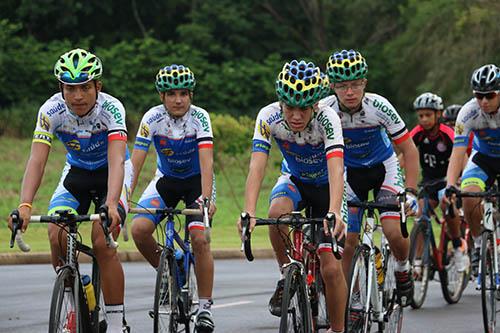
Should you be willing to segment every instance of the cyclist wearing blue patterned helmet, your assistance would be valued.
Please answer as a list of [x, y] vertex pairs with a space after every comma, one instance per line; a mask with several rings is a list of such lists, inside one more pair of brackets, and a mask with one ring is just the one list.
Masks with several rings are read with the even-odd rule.
[[[345, 160], [347, 180], [347, 200], [367, 200], [369, 191], [374, 190], [377, 200], [389, 204], [398, 204], [397, 194], [406, 188], [413, 193], [407, 193], [408, 214], [417, 213], [418, 203], [416, 196], [416, 189], [418, 174], [418, 152], [401, 117], [387, 99], [377, 94], [366, 92], [368, 65], [361, 53], [355, 50], [342, 50], [331, 54], [327, 63], [327, 71], [334, 94], [322, 100], [320, 104], [327, 104], [340, 116], [345, 144]], [[381, 219], [383, 230], [397, 259], [396, 278], [399, 302], [404, 306], [409, 304], [413, 291], [413, 285], [408, 264], [409, 244], [408, 240], [403, 238], [400, 230], [399, 211], [381, 211]], [[348, 230], [343, 263], [345, 276], [349, 272], [351, 260], [358, 243], [363, 214], [360, 208], [350, 208], [348, 219]], [[402, 153], [405, 164], [406, 181], [403, 180], [402, 172], [391, 142], [397, 146]], [[362, 317], [357, 315], [350, 319], [350, 323], [354, 323]], [[354, 316], [355, 311], [350, 311]]]
[[[213, 135], [209, 115], [207, 111], [191, 103], [196, 82], [193, 72], [186, 66], [173, 64], [161, 68], [156, 77], [155, 85], [162, 103], [149, 109], [143, 117], [138, 131], [132, 157], [134, 168], [133, 191], [150, 147], [153, 143], [157, 153], [157, 168], [156, 175], [144, 191], [139, 201], [139, 207], [163, 208], [174, 207], [182, 200], [188, 208], [199, 208], [204, 198], [209, 198], [209, 216], [215, 214], [215, 187], [213, 173]], [[194, 325], [197, 332], [211, 332], [215, 329], [211, 311], [214, 274], [214, 266], [209, 241], [209, 229], [203, 224], [203, 216], [188, 216], [186, 220], [197, 267], [195, 274], [198, 282], [199, 311], [197, 312]], [[152, 235], [162, 219], [162, 215], [138, 214], [133, 219], [132, 234], [138, 249], [153, 267], [157, 268], [160, 261], [161, 249]]]
[[[343, 240], [345, 233], [343, 219], [347, 214], [343, 200], [343, 141], [339, 118], [331, 108], [318, 103], [325, 90], [325, 82], [318, 67], [310, 62], [294, 60], [285, 64], [276, 81], [276, 92], [279, 100], [261, 109], [258, 114], [255, 127], [252, 153], [245, 194], [245, 210], [254, 218], [261, 185], [273, 137], [279, 147], [287, 166], [287, 171], [280, 176], [271, 193], [268, 216], [272, 218], [306, 207], [312, 208], [312, 217], [336, 218], [336, 224], [333, 236]], [[344, 332], [345, 305], [347, 296], [347, 288], [340, 261], [333, 256], [328, 237], [332, 235], [321, 232], [318, 237], [320, 243], [318, 247], [322, 277], [327, 290], [335, 291], [326, 295], [331, 328], [335, 332]], [[287, 231], [286, 227], [271, 227], [269, 231], [270, 238], [280, 269], [289, 262], [282, 233]], [[284, 282], [281, 278], [269, 303], [269, 309], [272, 315], [280, 316]], [[250, 220], [250, 230], [255, 226], [255, 218]], [[325, 219], [323, 229], [328, 230]], [[238, 224], [241, 233], [241, 220]]]

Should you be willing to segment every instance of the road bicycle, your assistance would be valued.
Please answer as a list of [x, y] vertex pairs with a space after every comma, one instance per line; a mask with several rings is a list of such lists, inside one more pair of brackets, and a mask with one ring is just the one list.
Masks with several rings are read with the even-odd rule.
[[202, 209], [178, 209], [166, 208], [162, 209], [150, 208], [131, 208], [129, 213], [152, 214], [160, 214], [165, 221], [164, 226], [159, 225], [163, 230], [163, 242], [158, 244], [162, 249], [160, 256], [160, 262], [157, 270], [153, 309], [149, 314], [153, 321], [153, 332], [194, 332], [194, 321], [198, 310], [199, 304], [196, 275], [194, 270], [195, 262], [189, 238], [189, 232], [187, 222], [184, 229], [184, 239], [182, 239], [176, 227], [174, 218], [179, 215], [203, 215], [205, 227], [209, 228], [208, 212], [205, 202]]
[[[57, 210], [55, 215], [47, 216], [31, 216], [30, 223], [53, 223], [61, 227], [61, 233], [66, 232], [66, 256], [62, 265], [56, 268], [57, 275], [52, 292], [49, 319], [49, 333], [55, 333], [98, 333], [106, 332], [107, 327], [104, 304], [100, 284], [100, 273], [96, 258], [92, 249], [81, 242], [81, 237], [78, 232], [80, 222], [96, 222], [101, 223], [107, 244], [111, 248], [117, 248], [119, 244], [114, 241], [109, 229], [106, 208], [101, 208], [99, 214], [81, 215], [76, 215], [67, 210]], [[89, 299], [85, 290], [78, 262], [79, 253], [87, 254], [92, 260], [92, 270], [90, 283], [93, 287], [93, 295], [89, 295], [93, 300]], [[15, 209], [11, 214], [13, 225], [10, 245], [12, 249], [15, 240], [23, 252], [30, 252], [30, 246], [23, 241], [21, 234], [22, 222], [19, 218], [19, 212]], [[124, 332], [131, 331], [124, 319]]]
[[[449, 304], [453, 304], [459, 301], [466, 286], [469, 280], [469, 266], [463, 271], [458, 271], [454, 258], [454, 250], [451, 237], [450, 237], [446, 221], [440, 220], [435, 211], [430, 205], [429, 194], [442, 180], [422, 184], [419, 195], [423, 200], [422, 215], [415, 222], [413, 226], [410, 238], [410, 255], [409, 259], [411, 264], [414, 281], [414, 290], [413, 299], [411, 303], [412, 308], [417, 309], [421, 307], [425, 300], [429, 282], [433, 277], [436, 271], [438, 272], [442, 293], [445, 299]], [[467, 246], [472, 242], [467, 224], [462, 220], [465, 241]], [[439, 238], [439, 247], [437, 245], [432, 224], [441, 225], [441, 230]], [[468, 256], [468, 252], [467, 248], [464, 254]]]
[[[285, 277], [282, 302], [279, 333], [287, 332], [302, 333], [317, 332], [321, 329], [326, 329], [330, 327], [328, 319], [324, 289], [324, 285], [320, 272], [319, 258], [317, 254], [318, 242], [317, 237], [324, 220], [323, 218], [306, 218], [299, 212], [292, 212], [275, 219], [266, 219], [256, 218], [256, 226], [269, 225], [286, 225], [291, 228], [292, 240], [286, 234], [287, 254], [290, 262], [282, 266], [282, 270]], [[249, 229], [250, 217], [247, 213], [241, 213], [242, 227], [242, 248], [248, 261], [254, 260], [251, 248], [251, 234]], [[335, 238], [327, 237], [335, 257], [341, 260], [340, 249]], [[334, 220], [328, 221], [330, 232], [332, 232], [335, 224]], [[303, 232], [306, 225], [312, 226], [307, 232]]]
[[382, 232], [381, 234], [380, 247], [375, 244], [374, 232], [382, 227], [377, 222], [378, 218], [375, 214], [375, 210], [385, 209], [391, 211], [400, 211], [400, 224], [403, 237], [408, 238], [406, 223], [406, 217], [404, 209], [405, 195], [399, 195], [399, 204], [384, 204], [372, 201], [348, 201], [348, 206], [364, 209], [366, 216], [366, 220], [363, 226], [362, 242], [356, 249], [352, 260], [348, 282], [348, 305], [346, 311], [346, 321], [349, 332], [370, 332], [373, 323], [379, 324], [377, 332], [401, 332], [403, 317], [403, 308], [397, 300], [396, 283], [394, 273], [396, 261], [392, 253], [387, 240]]

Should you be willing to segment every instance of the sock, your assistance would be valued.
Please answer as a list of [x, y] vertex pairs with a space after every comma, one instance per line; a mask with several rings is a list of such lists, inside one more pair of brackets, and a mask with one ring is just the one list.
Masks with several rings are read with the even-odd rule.
[[119, 304], [115, 305], [105, 305], [106, 310], [107, 322], [108, 325], [106, 333], [122, 333], [123, 318], [124, 312], [124, 308], [123, 304]]
[[408, 260], [400, 261], [396, 260], [395, 269], [395, 271], [399, 272], [403, 272], [409, 270], [409, 264]]
[[210, 311], [212, 306], [213, 302], [211, 298], [201, 298], [200, 296], [199, 301], [199, 306], [200, 310], [205, 310]]

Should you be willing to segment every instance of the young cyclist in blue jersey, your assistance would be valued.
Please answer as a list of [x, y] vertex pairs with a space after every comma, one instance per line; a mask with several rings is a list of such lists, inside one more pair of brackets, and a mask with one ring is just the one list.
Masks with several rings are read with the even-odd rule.
[[[131, 182], [131, 164], [126, 146], [127, 134], [124, 108], [121, 102], [112, 96], [102, 92], [102, 64], [100, 59], [93, 54], [83, 49], [74, 49], [62, 55], [55, 64], [54, 73], [59, 82], [60, 92], [48, 99], [40, 108], [30, 155], [23, 180], [19, 213], [23, 223], [23, 232], [28, 226], [34, 197], [40, 185], [49, 154], [54, 134], [63, 143], [67, 151], [67, 160], [58, 186], [50, 202], [48, 215], [60, 210], [69, 210], [76, 214], [86, 214], [92, 202], [99, 208], [103, 204], [107, 205], [113, 233], [116, 239], [128, 209], [127, 199]], [[107, 332], [122, 332], [124, 293], [124, 273], [115, 249], [108, 248], [101, 227], [97, 222], [92, 225], [92, 238], [93, 248], [101, 273], [101, 285], [105, 301], [108, 323]], [[63, 265], [65, 232], [53, 224], [49, 224], [48, 228], [53, 268]]]
[[[194, 75], [188, 67], [173, 64], [163, 68], [158, 72], [155, 83], [162, 104], [152, 107], [143, 117], [137, 135], [132, 157], [134, 169], [134, 188], [152, 142], [155, 146], [157, 154], [157, 173], [140, 198], [139, 207], [175, 208], [182, 199], [188, 208], [199, 208], [204, 198], [212, 198], [213, 176], [213, 137], [209, 114], [203, 109], [192, 104], [193, 92], [196, 83]], [[211, 311], [214, 273], [213, 259], [202, 216], [187, 217], [188, 228], [193, 248], [200, 306], [195, 322], [196, 332], [211, 332], [215, 329]], [[139, 214], [133, 219], [132, 234], [138, 249], [153, 267], [158, 268], [161, 250], [152, 235], [162, 216], [152, 216], [148, 214]], [[213, 199], [210, 205], [210, 216], [216, 211]]]
[[[319, 104], [331, 107], [340, 118], [345, 145], [345, 159], [348, 200], [368, 200], [368, 191], [373, 190], [376, 200], [382, 203], [398, 204], [397, 194], [406, 189], [399, 163], [392, 146], [391, 140], [402, 153], [406, 168], [407, 211], [411, 214], [417, 211], [416, 189], [418, 172], [418, 152], [402, 119], [388, 100], [377, 94], [365, 92], [368, 68], [365, 60], [359, 52], [352, 50], [342, 50], [331, 55], [327, 64], [327, 72], [335, 94], [322, 100]], [[404, 306], [409, 304], [413, 291], [413, 286], [408, 259], [410, 242], [401, 235], [398, 211], [382, 211], [380, 215], [384, 233], [397, 260], [395, 272], [399, 301]], [[359, 242], [359, 235], [363, 214], [361, 209], [349, 208], [347, 241], [345, 245], [343, 265], [345, 274], [348, 274], [354, 251]], [[351, 318], [350, 322], [356, 322], [356, 318]], [[356, 315], [356, 310], [350, 312]]]
[[[312, 209], [311, 217], [325, 217], [323, 230], [328, 230], [326, 219], [335, 216], [337, 222], [332, 235], [324, 235], [340, 239], [344, 237], [345, 228], [341, 212], [344, 185], [343, 174], [343, 141], [339, 118], [328, 106], [319, 107], [318, 103], [324, 88], [319, 68], [312, 63], [294, 60], [285, 64], [276, 81], [276, 91], [279, 101], [262, 108], [258, 114], [254, 133], [252, 153], [245, 191], [245, 210], [251, 217], [255, 216], [257, 202], [273, 137], [279, 147], [286, 162], [286, 170], [279, 178], [270, 195], [269, 217], [274, 218], [306, 207]], [[322, 276], [325, 286], [330, 326], [329, 332], [343, 332], [347, 287], [341, 264], [332, 254], [330, 243], [324, 241], [318, 246]], [[287, 226], [271, 226], [269, 230], [269, 236], [280, 268], [289, 261], [286, 252], [286, 246], [282, 235], [288, 231]], [[273, 315], [280, 316], [284, 281], [282, 276], [269, 303], [269, 310]], [[250, 232], [255, 227], [255, 219], [250, 219]], [[241, 234], [241, 220], [238, 220], [238, 227]]]
[[[489, 64], [476, 69], [473, 73], [471, 79], [471, 85], [474, 97], [461, 108], [456, 119], [454, 144], [447, 172], [447, 189], [451, 192], [456, 189], [456, 184], [462, 170], [463, 164], [462, 162], [466, 155], [470, 132], [474, 133], [473, 149], [463, 172], [460, 186], [463, 191], [472, 192], [486, 191], [500, 174], [500, 70], [495, 64]], [[462, 198], [464, 217], [469, 225], [475, 245], [471, 260], [472, 271], [476, 273], [479, 260], [479, 256], [482, 210], [481, 199], [475, 198]], [[452, 223], [459, 225], [460, 221], [457, 217]], [[442, 197], [443, 204], [448, 202], [448, 198]]]

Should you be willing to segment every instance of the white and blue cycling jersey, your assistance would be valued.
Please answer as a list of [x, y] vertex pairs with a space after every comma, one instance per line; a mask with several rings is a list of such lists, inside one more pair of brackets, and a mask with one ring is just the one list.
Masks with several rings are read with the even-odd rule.
[[340, 119], [343, 133], [345, 150], [344, 157], [346, 167], [363, 168], [368, 167], [382, 163], [394, 154], [391, 140], [397, 144], [409, 138], [409, 133], [403, 120], [388, 100], [381, 96], [373, 93], [365, 93], [362, 102], [361, 108], [358, 112], [351, 114], [341, 110], [337, 97], [334, 95], [327, 97], [320, 101], [320, 105], [330, 106], [337, 113]]
[[274, 138], [287, 163], [290, 174], [305, 183], [324, 184], [328, 183], [327, 159], [334, 157], [343, 157], [343, 142], [342, 131], [339, 118], [331, 108], [324, 106], [315, 111], [313, 118], [304, 130], [300, 132], [293, 132], [285, 122], [279, 102], [275, 102], [261, 109], [257, 117], [253, 140], [252, 152], [262, 152], [268, 154], [271, 148], [271, 138]]
[[[40, 108], [32, 142], [39, 142], [51, 146], [54, 135], [63, 143], [67, 150], [67, 164], [86, 170], [94, 170], [107, 167], [108, 161], [107, 154], [108, 142], [115, 140], [127, 141], [127, 133], [125, 119], [125, 111], [121, 102], [112, 96], [99, 91], [95, 106], [83, 117], [78, 116], [71, 112], [64, 100], [61, 93], [56, 93], [45, 102]], [[125, 158], [129, 159], [128, 149]]]
[[210, 119], [207, 111], [199, 107], [192, 105], [186, 114], [180, 118], [175, 118], [169, 115], [163, 104], [151, 108], [143, 117], [136, 138], [134, 149], [138, 149], [148, 151], [150, 145], [153, 141], [157, 154], [157, 168], [165, 176], [184, 179], [200, 174], [199, 148], [213, 148], [213, 137]]
[[455, 126], [455, 133], [454, 146], [459, 146], [466, 147], [468, 143], [468, 139], [471, 132], [474, 132], [473, 150], [490, 157], [499, 158], [500, 156], [500, 112], [490, 113], [491, 114], [486, 113], [481, 110], [476, 98], [473, 98], [463, 106], [458, 115]]

